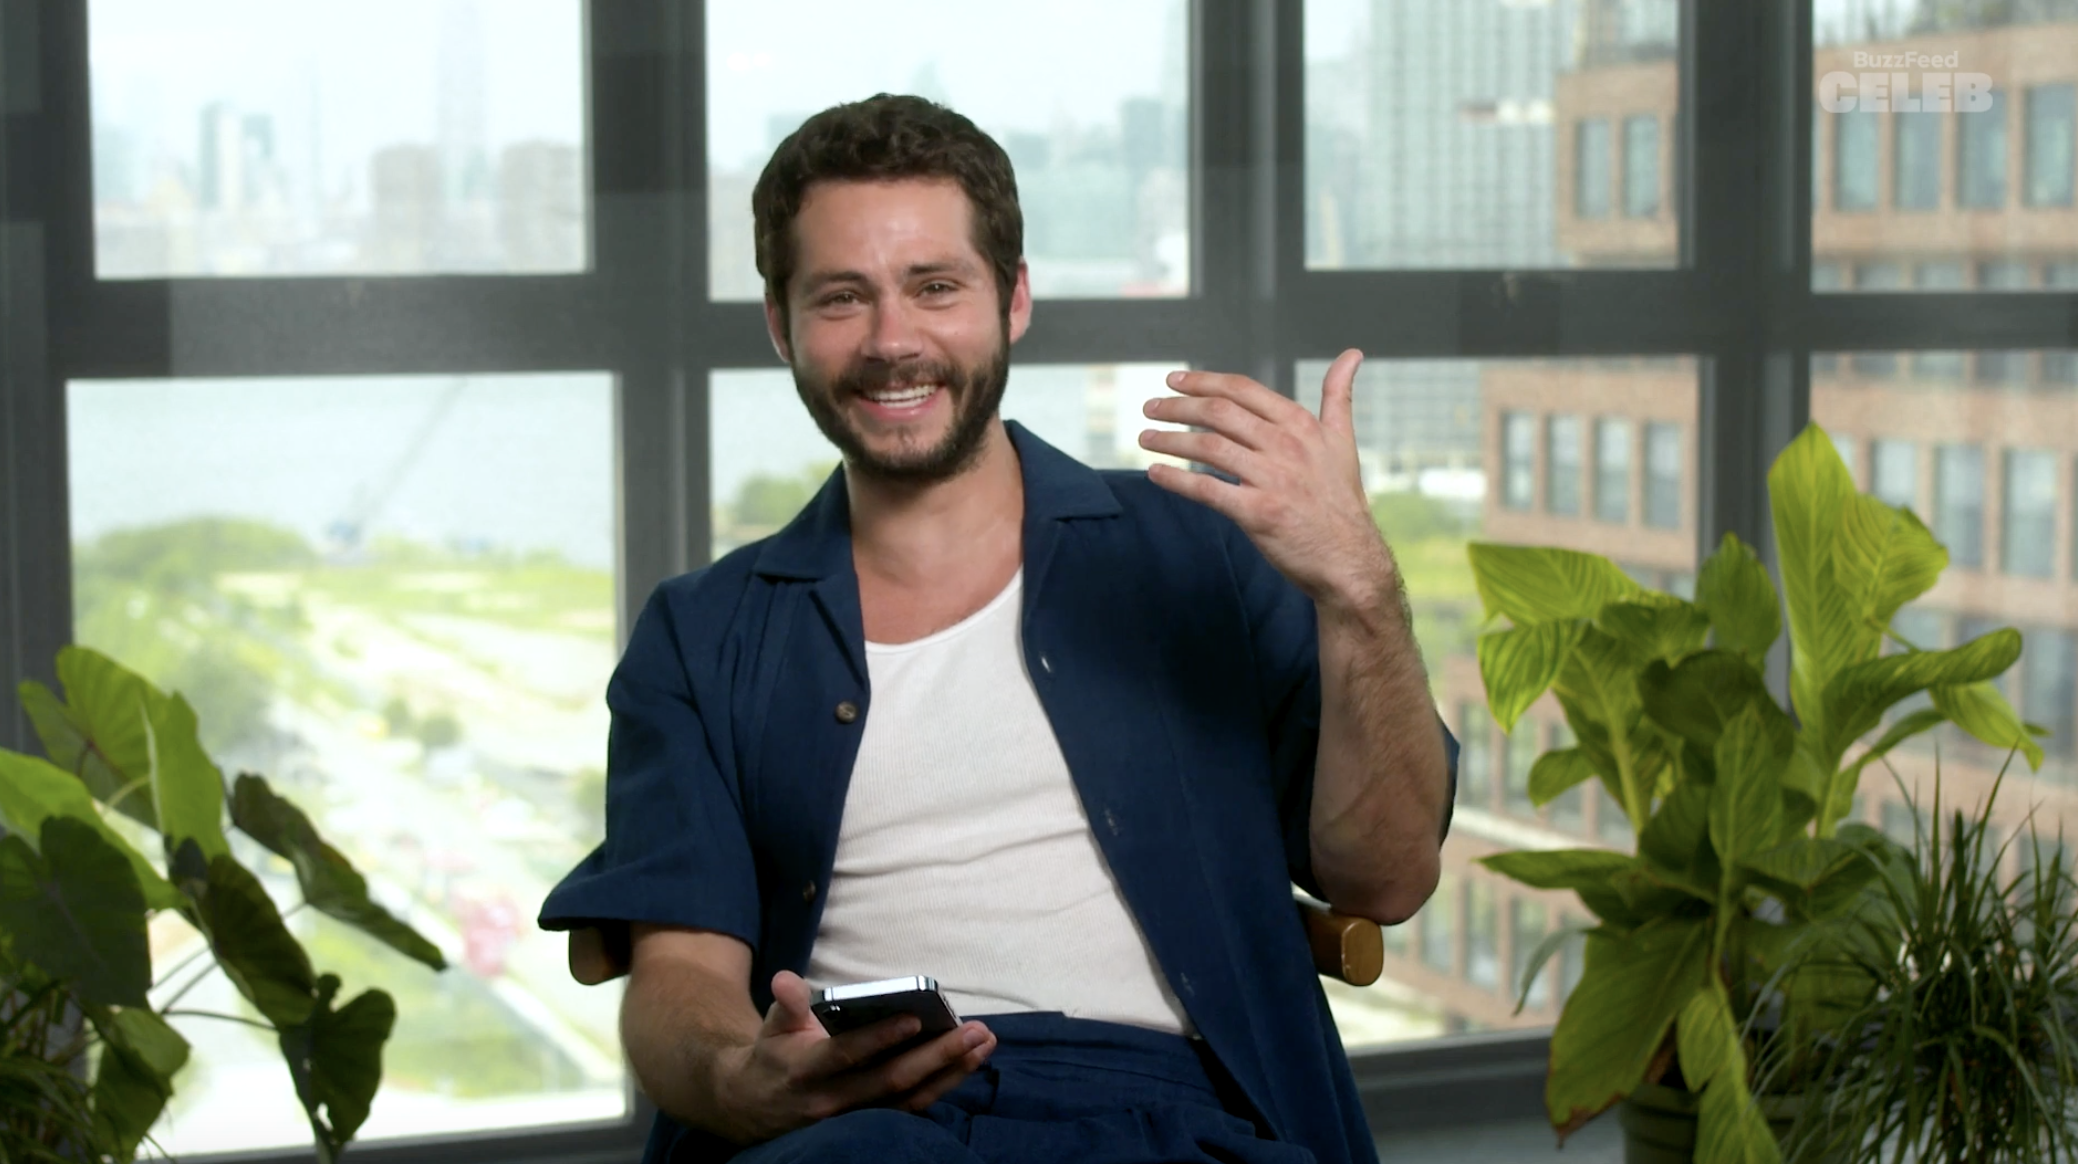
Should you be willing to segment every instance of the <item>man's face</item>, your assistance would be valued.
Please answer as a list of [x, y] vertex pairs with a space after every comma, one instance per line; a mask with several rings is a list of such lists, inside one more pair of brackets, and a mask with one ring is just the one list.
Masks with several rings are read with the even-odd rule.
[[798, 262], [788, 289], [791, 333], [782, 340], [776, 307], [768, 303], [767, 316], [776, 344], [793, 369], [798, 392], [820, 428], [857, 472], [889, 481], [924, 483], [947, 479], [974, 463], [1007, 385], [1009, 347], [1025, 332], [1031, 304], [1022, 265], [1009, 312], [1001, 310], [991, 267], [973, 244], [970, 202], [955, 181], [822, 182], [810, 188], [793, 226]]

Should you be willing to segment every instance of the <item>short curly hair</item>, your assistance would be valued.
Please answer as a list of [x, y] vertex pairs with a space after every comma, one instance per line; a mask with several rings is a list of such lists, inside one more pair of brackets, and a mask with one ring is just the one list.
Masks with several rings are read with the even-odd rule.
[[960, 113], [920, 97], [881, 93], [865, 100], [835, 106], [814, 115], [780, 143], [758, 179], [752, 195], [756, 264], [769, 299], [777, 305], [783, 324], [791, 325], [786, 289], [799, 261], [792, 227], [810, 187], [819, 181], [949, 178], [957, 181], [971, 203], [975, 246], [992, 267], [1001, 311], [1008, 311], [1023, 250], [1023, 222], [1012, 164], [999, 144]]

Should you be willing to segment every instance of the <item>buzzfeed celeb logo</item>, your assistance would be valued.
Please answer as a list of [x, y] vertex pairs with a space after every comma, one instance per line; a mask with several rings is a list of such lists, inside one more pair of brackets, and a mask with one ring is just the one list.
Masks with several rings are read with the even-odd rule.
[[1986, 112], [1993, 107], [1992, 78], [1986, 73], [1956, 71], [1960, 53], [1952, 51], [1946, 54], [1908, 53], [1890, 54], [1858, 51], [1851, 54], [1855, 71], [1836, 70], [1822, 75], [1819, 84], [1819, 104], [1826, 112]]

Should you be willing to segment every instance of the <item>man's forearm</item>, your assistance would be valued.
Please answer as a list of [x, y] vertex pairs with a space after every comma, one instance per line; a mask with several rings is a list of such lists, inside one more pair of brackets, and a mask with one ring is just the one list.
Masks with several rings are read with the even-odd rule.
[[700, 966], [673, 966], [671, 972], [631, 976], [621, 1013], [621, 1032], [628, 1059], [643, 1093], [667, 1115], [687, 1126], [714, 1132], [734, 1142], [744, 1143], [748, 1130], [739, 1127], [720, 1090], [728, 1056], [742, 1056], [756, 1039], [761, 1021], [742, 986]]
[[1446, 753], [1396, 569], [1388, 554], [1376, 570], [1316, 602], [1322, 687], [1322, 719], [1310, 824], [1311, 852], [1316, 880], [1335, 908], [1389, 924], [1407, 919], [1431, 894], [1439, 874], [1439, 841], [1448, 793]]

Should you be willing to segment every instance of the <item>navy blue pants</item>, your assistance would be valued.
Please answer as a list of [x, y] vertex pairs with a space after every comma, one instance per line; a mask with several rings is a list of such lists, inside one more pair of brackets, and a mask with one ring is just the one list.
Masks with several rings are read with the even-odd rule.
[[1313, 1153], [1296, 1145], [1260, 1139], [1254, 1123], [1227, 1110], [1206, 1053], [1190, 1040], [1130, 1026], [1068, 1018], [1056, 1012], [977, 1016], [996, 1036], [998, 1043], [987, 1064], [922, 1114], [861, 1108], [738, 1153], [733, 1164], [1210, 1164], [1313, 1164]]

